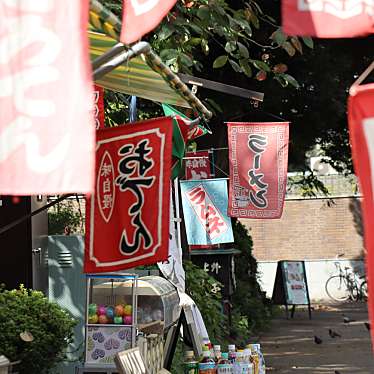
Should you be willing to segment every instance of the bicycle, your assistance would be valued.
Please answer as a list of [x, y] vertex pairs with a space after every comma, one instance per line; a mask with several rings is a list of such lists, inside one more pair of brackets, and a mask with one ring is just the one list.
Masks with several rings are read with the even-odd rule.
[[331, 276], [326, 282], [325, 289], [328, 296], [332, 299], [336, 301], [340, 301], [355, 300], [353, 301], [367, 300], [367, 284], [366, 280], [362, 281], [360, 285], [358, 279], [364, 279], [366, 276], [357, 276], [356, 274], [349, 271], [352, 268], [345, 267], [343, 271], [339, 262], [334, 262], [340, 274]]

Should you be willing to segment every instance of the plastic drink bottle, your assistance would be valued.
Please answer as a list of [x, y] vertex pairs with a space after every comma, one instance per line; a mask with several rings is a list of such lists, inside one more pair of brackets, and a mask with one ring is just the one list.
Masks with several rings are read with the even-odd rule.
[[183, 365], [184, 369], [184, 374], [198, 374], [198, 361], [195, 360], [193, 351], [186, 351], [185, 353], [185, 357]]
[[234, 364], [236, 359], [236, 354], [235, 345], [231, 344], [232, 345], [228, 345], [228, 358], [231, 363]]
[[203, 357], [201, 361], [199, 362], [198, 367], [199, 371], [197, 372], [200, 374], [216, 374], [216, 365], [214, 359], [211, 358], [211, 352], [208, 350], [204, 350], [203, 353]]
[[221, 359], [218, 361], [217, 368], [217, 374], [233, 374], [233, 366], [228, 359], [228, 353], [223, 351]]
[[241, 373], [244, 374], [254, 374], [253, 371], [253, 365], [250, 360], [251, 352], [252, 351], [248, 348], [245, 348], [243, 352], [243, 358], [242, 369]]
[[219, 345], [215, 345], [213, 346], [214, 358], [215, 362], [218, 363], [218, 362], [221, 358], [221, 346]]

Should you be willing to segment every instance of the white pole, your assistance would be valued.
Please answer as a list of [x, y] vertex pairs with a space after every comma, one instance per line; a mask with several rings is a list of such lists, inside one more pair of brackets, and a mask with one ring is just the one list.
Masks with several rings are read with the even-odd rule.
[[179, 178], [175, 178], [174, 183], [174, 190], [175, 210], [175, 215], [174, 222], [176, 222], [177, 226], [177, 238], [176, 236], [177, 245], [178, 249], [182, 251], [181, 240], [181, 221], [179, 205]]

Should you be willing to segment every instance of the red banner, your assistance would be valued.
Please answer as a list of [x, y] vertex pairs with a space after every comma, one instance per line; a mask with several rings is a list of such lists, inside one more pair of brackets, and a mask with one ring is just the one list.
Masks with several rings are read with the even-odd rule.
[[177, 0], [123, 0], [123, 17], [121, 34], [120, 39], [122, 43], [129, 44], [138, 41], [144, 35], [156, 28], [161, 21], [175, 4]]
[[[374, 224], [374, 124], [374, 83], [351, 88], [348, 103], [349, 132], [352, 151], [352, 155], [355, 171], [360, 183], [360, 188], [363, 195], [362, 207], [364, 227], [366, 255], [366, 266], [369, 296], [368, 301], [369, 313], [373, 327], [374, 323], [374, 283], [371, 282], [374, 278], [374, 234], [373, 230]], [[372, 340], [374, 343], [374, 328], [371, 329]]]
[[72, 192], [92, 193], [94, 184], [94, 154], [95, 134], [91, 110], [92, 96], [91, 74], [86, 31], [88, 20], [88, 0], [72, 1], [42, 0], [44, 1], [2, 1], [0, 8], [0, 114], [0, 194], [24, 195], [41, 194], [56, 194]]
[[210, 170], [209, 151], [199, 151], [197, 152], [187, 152], [185, 156], [185, 179], [188, 180], [208, 179], [211, 175]]
[[160, 118], [134, 124], [100, 130], [97, 131], [96, 172], [96, 188], [95, 195], [87, 201], [86, 226], [86, 245], [84, 271], [89, 273], [124, 270], [140, 265], [153, 264], [168, 259], [170, 185], [172, 134], [172, 118]]
[[228, 123], [230, 177], [229, 200], [229, 215], [233, 217], [271, 219], [280, 218], [282, 214], [287, 180], [288, 146], [289, 122], [279, 123]]
[[105, 124], [104, 103], [104, 90], [102, 87], [95, 85], [94, 88], [94, 110], [95, 126], [96, 130], [105, 128]]
[[336, 38], [353, 37], [367, 35], [374, 32], [374, 2], [365, 0], [299, 0], [282, 0], [282, 11], [283, 29], [285, 33], [289, 35], [314, 36], [324, 38]]

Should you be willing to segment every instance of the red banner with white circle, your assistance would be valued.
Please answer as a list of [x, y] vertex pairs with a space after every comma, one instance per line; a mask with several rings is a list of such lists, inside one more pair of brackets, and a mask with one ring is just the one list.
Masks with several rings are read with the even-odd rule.
[[170, 181], [171, 165], [172, 135], [173, 124], [171, 118], [167, 117], [97, 131], [96, 172], [96, 190], [92, 198], [87, 200], [86, 218], [86, 245], [84, 271], [89, 273], [125, 270], [136, 266], [152, 264], [166, 260], [168, 256], [169, 230]]

